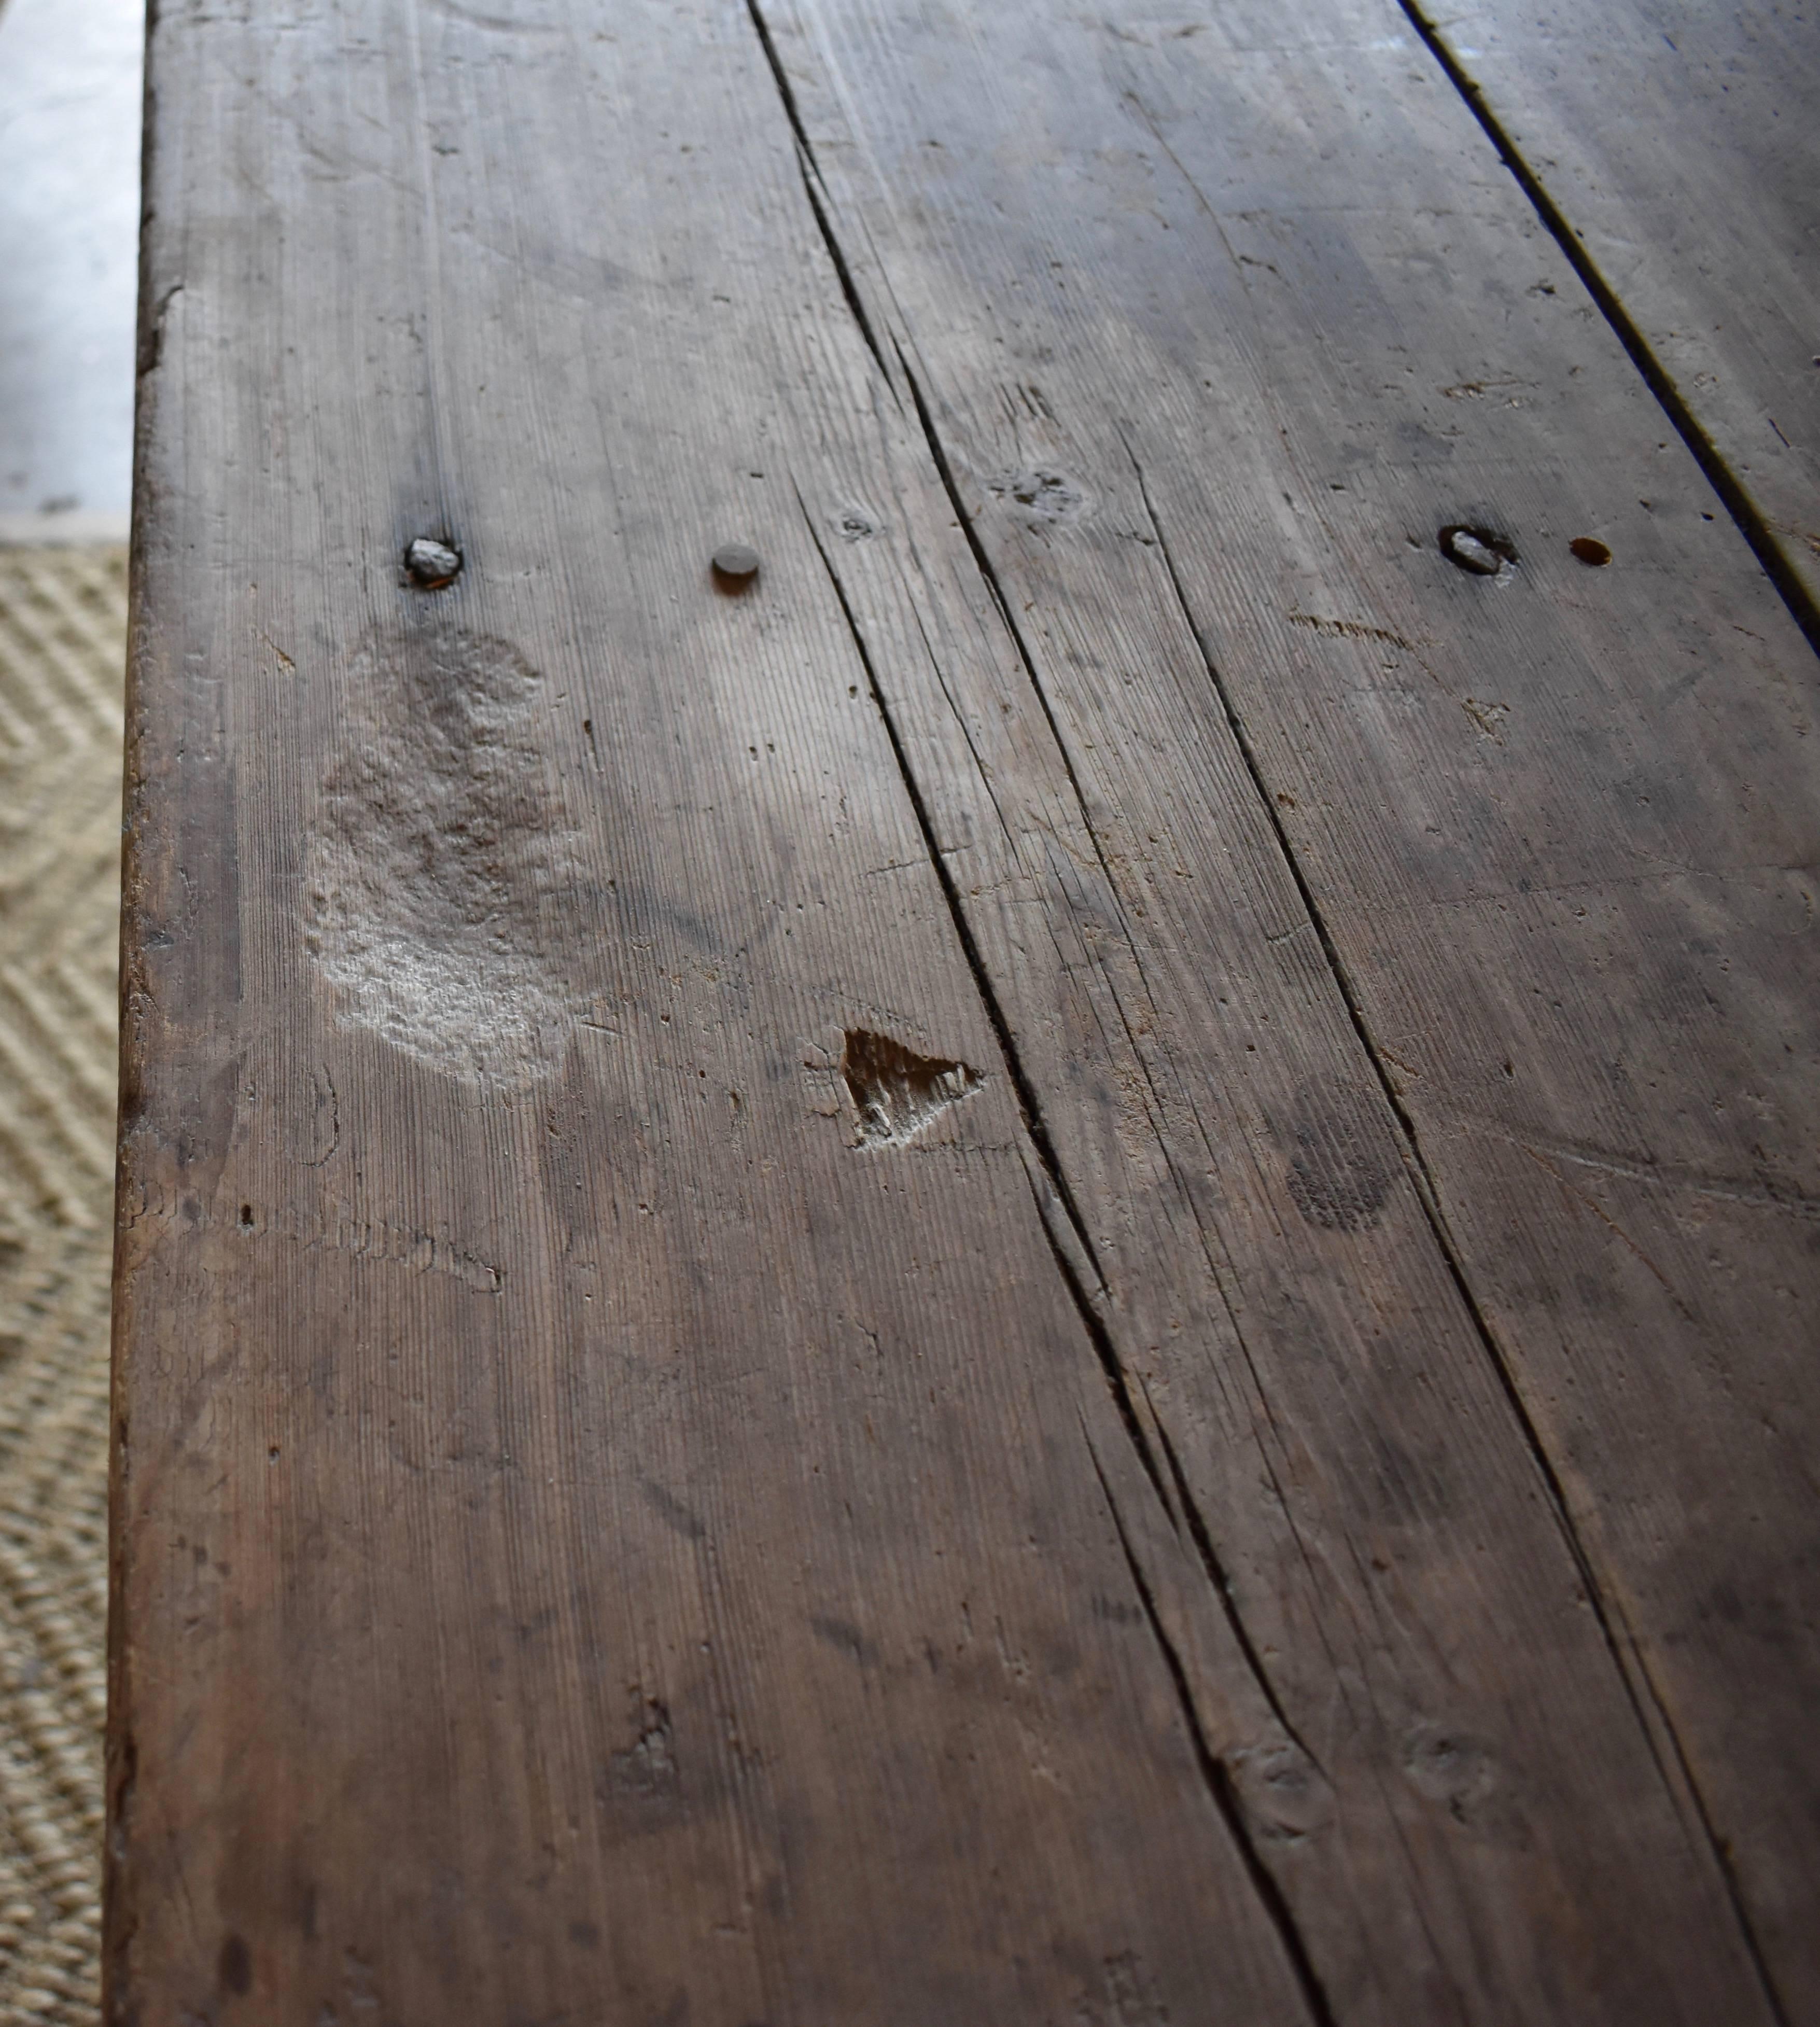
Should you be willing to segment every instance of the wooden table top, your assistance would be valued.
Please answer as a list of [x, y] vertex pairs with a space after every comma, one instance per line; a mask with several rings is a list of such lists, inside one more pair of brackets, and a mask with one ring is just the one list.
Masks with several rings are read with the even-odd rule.
[[1445, 26], [1389, 1], [706, 0], [607, 9], [569, 0], [170, 0], [151, 28], [124, 936], [106, 2009], [116, 2027], [1410, 2027], [1424, 2022], [1820, 2022], [1820, 1656], [1816, 614], [1820, 581], [1820, 33], [1811, 9], [1742, 23], [1688, 0], [1471, 8]]

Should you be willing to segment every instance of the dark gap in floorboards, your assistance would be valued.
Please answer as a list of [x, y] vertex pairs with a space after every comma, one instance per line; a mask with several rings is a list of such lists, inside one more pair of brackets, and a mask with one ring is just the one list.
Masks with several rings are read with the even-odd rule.
[[815, 220], [832, 261], [847, 306], [878, 368], [890, 386], [891, 376], [843, 249], [836, 236], [826, 209], [818, 164], [792, 90], [757, 0], [747, 0], [748, 10], [770, 68], [796, 145], [799, 168]]

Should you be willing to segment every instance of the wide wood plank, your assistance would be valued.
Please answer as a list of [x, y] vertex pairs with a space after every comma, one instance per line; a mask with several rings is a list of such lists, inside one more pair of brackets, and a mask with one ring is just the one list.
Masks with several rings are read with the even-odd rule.
[[[1391, 1176], [1405, 1179], [1469, 1300], [1478, 1353], [1537, 1449], [1638, 1711], [1726, 1881], [1770, 2000], [1797, 2014], [1820, 2004], [1811, 1905], [1820, 1768], [1803, 1715], [1814, 1695], [1812, 1301], [1815, 1285], [1814, 826], [1811, 656], [1711, 491], [1465, 109], [1388, 5], [1204, 13], [1159, 3], [1095, 22], [1041, 8], [959, 15], [858, 0], [807, 0], [766, 11], [862, 308], [921, 409], [1069, 763], [1106, 889], [1093, 936], [1139, 1053], [1162, 1066], [1108, 1092], [1162, 1121], [1172, 1180], [1229, 1250], [1249, 1192], [1219, 1157], [1233, 1142], [1213, 1103], [1257, 1092], [1280, 1232], [1394, 1228]], [[1054, 1117], [1135, 1364], [1171, 1342], [1181, 1297], [1128, 1217], [1131, 1165], [1072, 1102]], [[1223, 1442], [1194, 1405], [1175, 1441], [1245, 1615], [1270, 1652], [1295, 1586], [1268, 1557]], [[1209, 932], [1209, 895], [1242, 892], [1214, 830], [1249, 795], [1251, 823], [1275, 829], [1312, 914], [1265, 916], [1239, 955]], [[1287, 1054], [1264, 1098], [1283, 1018], [1257, 980], [1300, 939], [1362, 1044], [1349, 1079]], [[1320, 1283], [1286, 1236], [1282, 1298], [1233, 1265], [1248, 1342], [1306, 1330]], [[1010, 888], [989, 821], [955, 797], [936, 826], [943, 846], [991, 860], [962, 890], [982, 923]], [[1412, 1382], [1372, 1422], [1416, 1430], [1432, 1356], [1397, 1319]], [[1079, 1034], [1054, 1036], [1041, 984], [1011, 1014], [1021, 1044], [1080, 1059]], [[1517, 554], [1494, 578], [1456, 567], [1441, 537], [1464, 523]], [[1043, 941], [1007, 912], [1000, 938], [1040, 970]], [[1451, 1400], [1448, 1438], [1410, 1443], [1423, 1471], [1461, 1441]], [[1237, 734], [1252, 779], [1235, 787], [1213, 761]], [[992, 807], [1017, 835], [995, 744]], [[926, 770], [946, 792], [966, 777], [952, 759]], [[1295, 1719], [1316, 1679], [1283, 1690]]]
[[[1220, 1806], [1095, 1469], [1128, 1481], [1120, 1418], [1036, 1213], [1017, 1103], [788, 470], [864, 397], [867, 362], [803, 250], [814, 231], [748, 17], [679, 11], [614, 39], [560, 9], [509, 33], [460, 11], [167, 8], [156, 23], [128, 866], [108, 2010], [113, 2021], [718, 2022], [1192, 2018], [1209, 1992], [1236, 2021], [1302, 2018], [1305, 1977]], [[418, 536], [453, 539], [466, 561], [452, 588], [416, 590], [399, 566]], [[710, 578], [715, 547], [759, 533], [764, 568], [743, 596]]]
[[1790, 575], [1804, 592], [1810, 640], [1820, 647], [1820, 13], [1804, 1], [1718, 8], [1693, 0], [1614, 0], [1596, 7], [1497, 2], [1412, 11], [1500, 130], [1641, 334], [1693, 424], [1724, 461]]

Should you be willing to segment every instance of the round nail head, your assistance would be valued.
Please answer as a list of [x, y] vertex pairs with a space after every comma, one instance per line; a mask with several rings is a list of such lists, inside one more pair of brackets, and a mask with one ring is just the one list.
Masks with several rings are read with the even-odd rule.
[[749, 582], [759, 570], [759, 558], [756, 552], [747, 545], [736, 543], [722, 545], [712, 555], [712, 567], [718, 576], [732, 584], [743, 585]]
[[462, 568], [462, 557], [457, 551], [437, 539], [422, 537], [414, 539], [407, 548], [404, 561], [407, 576], [413, 585], [422, 589], [439, 589], [452, 582]]

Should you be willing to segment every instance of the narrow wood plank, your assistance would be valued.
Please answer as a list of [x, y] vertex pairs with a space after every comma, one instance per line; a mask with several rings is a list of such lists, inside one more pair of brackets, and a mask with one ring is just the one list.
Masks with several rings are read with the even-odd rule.
[[[1307, 1977], [1190, 1723], [1120, 1527], [1143, 1538], [1144, 1482], [1036, 1211], [1015, 1098], [788, 473], [867, 402], [869, 361], [805, 253], [814, 231], [749, 19], [726, 6], [622, 20], [551, 4], [508, 26], [462, 9], [262, 5], [162, 9], [154, 22], [128, 858], [107, 2010], [116, 2022], [974, 2022], [1220, 2017], [1265, 2025], [1310, 2017]], [[400, 563], [419, 536], [453, 540], [465, 565], [448, 589], [414, 589]], [[710, 578], [716, 546], [757, 535], [763, 569], [740, 596]]]
[[1813, 608], [1820, 600], [1820, 17], [1803, 2], [1717, 8], [1692, 0], [1619, 0], [1593, 8], [1525, 1], [1413, 11], [1502, 131], [1641, 334], [1689, 415], [1733, 474]]
[[[1108, 1284], [1109, 1327], [1158, 1401], [1238, 1602], [1298, 1727], [1323, 1685], [1291, 1634], [1298, 1589], [1231, 1468], [1233, 1442], [1171, 1357], [1184, 1302], [1179, 1260], [1145, 1227], [1146, 1159], [1209, 1233], [1210, 1272], [1262, 1369], [1260, 1441], [1297, 1497], [1360, 1465], [1293, 1353], [1342, 1345], [1292, 1230], [1323, 1231], [1340, 1287], [1419, 1286], [1410, 1257], [1371, 1273], [1358, 1256], [1419, 1238], [1402, 1183], [1469, 1294], [1477, 1353], [1535, 1445], [1638, 1716], [1731, 1899], [1768, 2008], [1802, 2018], [1820, 2002], [1811, 1905], [1820, 1759], [1813, 1750], [1815, 1390], [1804, 1311], [1815, 1294], [1814, 814], [1811, 657], [1709, 489], [1472, 121], [1388, 4], [1203, 13], [1157, 3], [1098, 22], [1043, 7], [957, 13], [874, 0], [800, 0], [764, 10], [860, 308], [925, 419], [1028, 666], [1009, 671], [1054, 720], [1080, 806], [1065, 851], [1011, 736], [898, 655], [889, 681], [962, 897], [1040, 1087]], [[1364, 1305], [1394, 1346], [1330, 1352], [1327, 1368], [1382, 1380], [1365, 1427], [1415, 1431], [1390, 1482], [1445, 1487], [1462, 1444], [1459, 1366], [1408, 1317]], [[1247, 888], [1225, 825], [1276, 833], [1313, 914], [1253, 903], [1251, 937], [1224, 941], [1209, 918]], [[1285, 1049], [1283, 1004], [1260, 979], [1306, 952], [1298, 1049], [1323, 995], [1350, 1002], [1354, 1061]], [[1434, 1493], [1438, 1539], [1389, 1559], [1420, 1571], [1470, 1514], [1507, 1525], [1491, 1475], [1473, 1463], [1470, 1497]], [[1440, 534], [1465, 523], [1519, 554], [1493, 578], [1456, 567]], [[898, 630], [858, 547], [832, 552], [882, 642]], [[1049, 880], [1091, 925], [1058, 952]], [[1054, 973], [1107, 1010], [1055, 1021]], [[956, 716], [991, 790], [969, 795]], [[1578, 559], [1578, 537], [1609, 545], [1609, 566]], [[1140, 1117], [1167, 1155], [1132, 1155]], [[1486, 1667], [1522, 1663], [1494, 1640]]]

